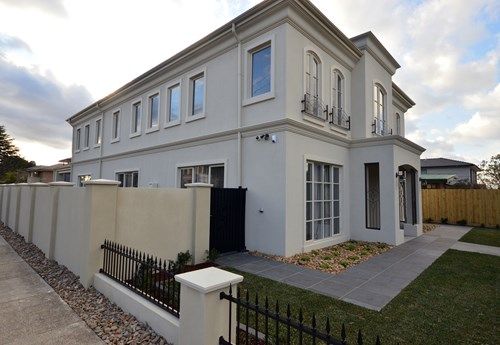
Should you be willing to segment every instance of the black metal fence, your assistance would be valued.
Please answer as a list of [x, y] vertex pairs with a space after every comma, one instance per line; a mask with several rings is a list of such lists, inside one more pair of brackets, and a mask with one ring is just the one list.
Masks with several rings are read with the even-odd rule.
[[116, 243], [106, 240], [101, 247], [104, 251], [103, 266], [100, 272], [142, 296], [175, 316], [179, 317], [180, 291], [180, 284], [175, 281], [171, 263], [166, 261]]
[[[219, 338], [219, 345], [248, 345], [252, 344], [259, 345], [267, 344], [298, 345], [308, 344], [317, 345], [346, 345], [346, 329], [343, 323], [338, 339], [333, 335], [329, 317], [323, 325], [319, 325], [314, 313], [309, 324], [305, 322], [301, 308], [296, 319], [292, 315], [289, 303], [282, 311], [277, 300], [274, 306], [270, 306], [267, 296], [260, 304], [258, 294], [255, 295], [255, 301], [251, 301], [247, 290], [243, 298], [239, 287], [237, 291], [237, 297], [233, 296], [232, 286], [227, 294], [221, 291], [220, 298], [229, 301], [229, 332], [226, 339], [224, 335]], [[357, 345], [365, 344], [361, 330], [357, 334]], [[236, 325], [233, 325], [231, 315], [236, 312]], [[377, 335], [375, 344], [380, 345], [380, 339]]]

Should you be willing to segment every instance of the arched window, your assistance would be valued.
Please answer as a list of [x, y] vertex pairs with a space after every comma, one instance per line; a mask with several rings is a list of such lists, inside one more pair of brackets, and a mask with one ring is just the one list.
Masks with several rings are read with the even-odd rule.
[[373, 112], [374, 118], [381, 120], [385, 120], [386, 105], [386, 101], [385, 99], [386, 93], [382, 86], [379, 84], [375, 84], [374, 87], [374, 94]]
[[322, 110], [320, 106], [320, 96], [321, 77], [321, 64], [319, 59], [315, 53], [308, 51], [306, 55], [306, 96], [311, 106], [313, 114], [317, 116], [321, 116]]
[[401, 117], [399, 113], [396, 113], [396, 133], [397, 135], [401, 135], [402, 134], [401, 131]]
[[345, 110], [345, 80], [343, 74], [337, 69], [333, 71], [332, 80], [332, 103], [335, 111], [340, 117]]

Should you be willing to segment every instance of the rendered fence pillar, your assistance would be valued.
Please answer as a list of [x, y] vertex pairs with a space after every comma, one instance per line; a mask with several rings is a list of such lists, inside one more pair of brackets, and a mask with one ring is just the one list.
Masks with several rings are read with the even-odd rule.
[[10, 193], [9, 210], [8, 220], [7, 224], [10, 228], [12, 230], [17, 233], [17, 226], [19, 206], [19, 198], [20, 188], [21, 188], [19, 184], [13, 184], [10, 189], [11, 189]]
[[4, 185], [0, 185], [0, 222], [3, 221], [2, 215], [3, 211], [3, 198], [4, 188], [5, 190]]
[[206, 257], [206, 252], [209, 248], [210, 230], [210, 207], [211, 187], [214, 185], [203, 183], [192, 183], [190, 184], [186, 184], [186, 187], [193, 190], [193, 210], [192, 247], [191, 252], [193, 256], [193, 260], [194, 264], [202, 263]]
[[53, 182], [49, 183], [51, 191], [52, 201], [51, 224], [50, 233], [50, 243], [48, 257], [50, 259], [54, 259], [55, 245], [57, 229], [57, 220], [59, 209], [59, 193], [61, 188], [73, 187], [74, 183], [67, 182], [61, 181]]
[[3, 211], [3, 222], [5, 226], [8, 226], [9, 217], [10, 209], [10, 199], [11, 191], [13, 184], [9, 184], [4, 188], [6, 188], [5, 197], [5, 208]]
[[98, 272], [102, 264], [103, 252], [101, 247], [105, 239], [111, 240], [115, 240], [116, 220], [117, 190], [120, 181], [98, 179], [85, 182], [87, 204], [85, 208], [86, 216], [88, 220], [88, 229], [84, 243], [83, 242], [85, 257], [81, 259], [84, 260], [82, 274], [80, 278], [81, 283], [87, 288], [93, 283], [94, 274]]
[[[244, 277], [213, 267], [204, 269], [176, 275], [175, 278], [181, 285], [180, 306], [180, 316], [179, 345], [215, 345], [219, 344], [219, 337], [223, 335], [226, 339], [229, 332], [229, 301], [220, 299], [220, 292], [229, 292], [230, 284], [236, 296], [237, 284], [243, 280]], [[233, 304], [232, 312], [233, 310], [231, 324], [233, 328], [232, 333], [234, 336], [236, 328], [236, 308]]]

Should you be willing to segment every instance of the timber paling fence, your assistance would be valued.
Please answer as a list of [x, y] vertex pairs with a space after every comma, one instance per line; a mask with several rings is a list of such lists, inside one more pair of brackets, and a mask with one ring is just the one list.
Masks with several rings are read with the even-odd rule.
[[422, 203], [423, 217], [424, 221], [440, 222], [445, 219], [451, 224], [456, 224], [465, 221], [467, 225], [480, 226], [484, 226], [493, 228], [500, 225], [500, 189], [422, 189]]

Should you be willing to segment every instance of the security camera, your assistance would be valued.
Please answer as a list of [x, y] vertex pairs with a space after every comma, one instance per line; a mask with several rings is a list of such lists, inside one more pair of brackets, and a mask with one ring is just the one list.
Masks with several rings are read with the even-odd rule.
[[272, 143], [276, 143], [277, 141], [277, 136], [276, 135], [272, 135], [271, 137]]
[[258, 136], [256, 136], [256, 140], [259, 141], [260, 141], [260, 137]]
[[269, 134], [266, 133], [264, 136], [264, 138], [266, 141], [269, 140]]

